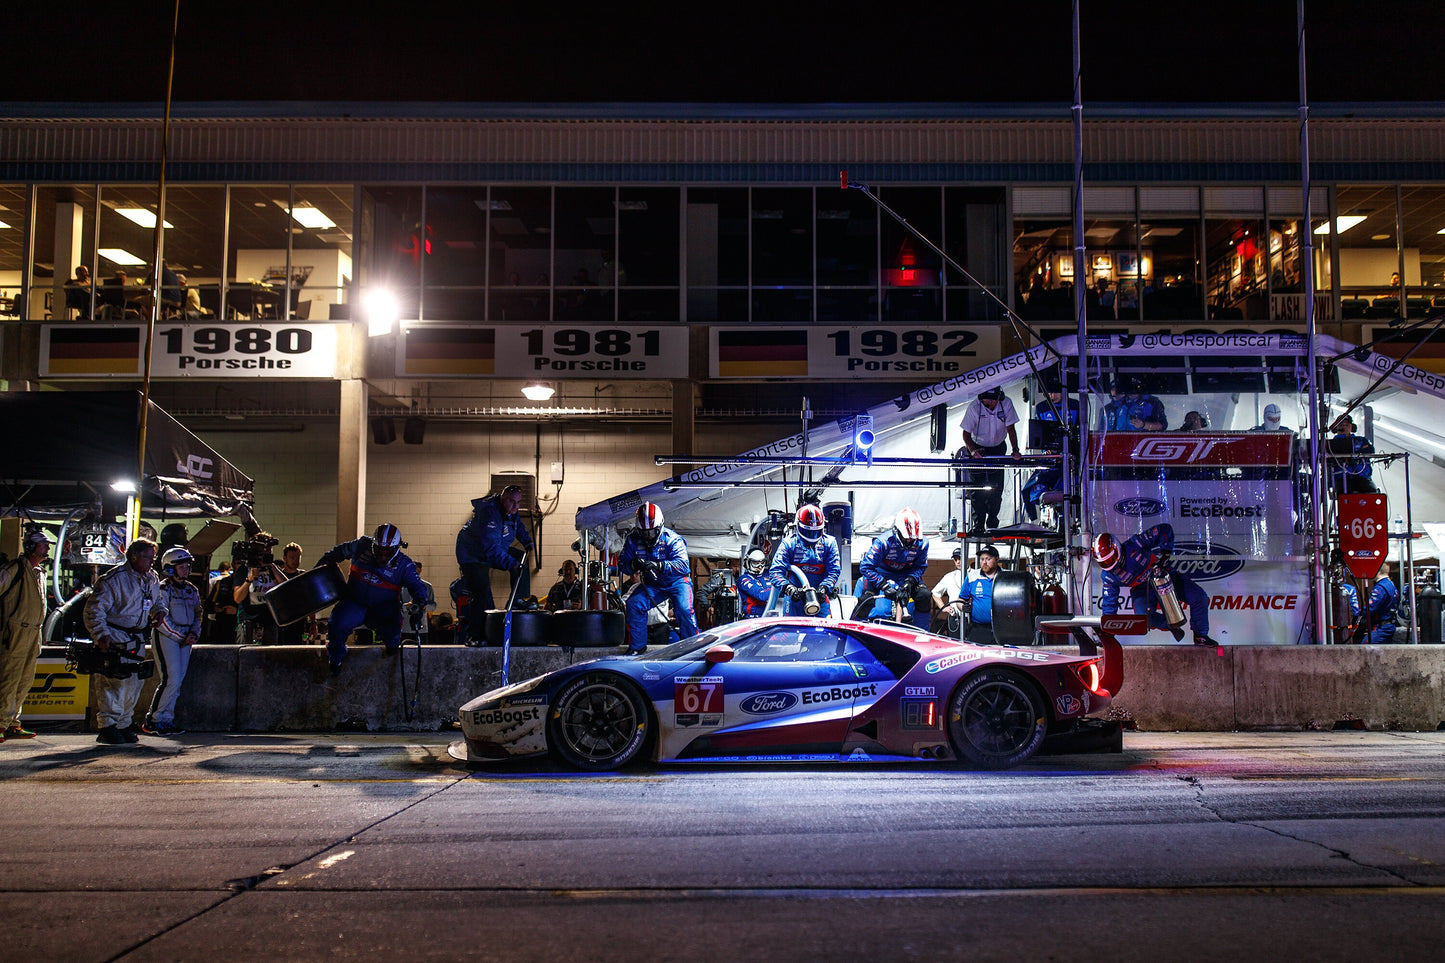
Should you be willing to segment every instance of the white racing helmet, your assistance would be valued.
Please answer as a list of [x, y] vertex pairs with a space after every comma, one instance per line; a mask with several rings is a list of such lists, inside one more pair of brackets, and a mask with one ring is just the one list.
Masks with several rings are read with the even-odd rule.
[[761, 575], [765, 571], [767, 558], [765, 554], [760, 550], [754, 548], [746, 557], [745, 563], [747, 572], [756, 575]]

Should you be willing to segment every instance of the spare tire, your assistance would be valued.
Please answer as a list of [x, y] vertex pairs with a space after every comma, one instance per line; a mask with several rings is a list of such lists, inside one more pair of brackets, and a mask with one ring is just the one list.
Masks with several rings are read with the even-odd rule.
[[548, 641], [552, 644], [574, 647], [618, 647], [626, 642], [625, 614], [619, 611], [583, 610], [563, 610], [552, 613], [548, 629]]
[[1035, 637], [1035, 619], [1040, 609], [1040, 595], [1034, 576], [1026, 571], [1001, 571], [995, 576], [992, 595], [992, 628], [996, 643], [1007, 645], [1031, 645]]
[[[510, 644], [514, 646], [539, 646], [547, 644], [548, 622], [552, 615], [544, 611], [512, 611], [511, 616], [511, 637]], [[504, 644], [507, 610], [489, 610], [485, 612], [484, 635], [486, 644], [500, 646]]]

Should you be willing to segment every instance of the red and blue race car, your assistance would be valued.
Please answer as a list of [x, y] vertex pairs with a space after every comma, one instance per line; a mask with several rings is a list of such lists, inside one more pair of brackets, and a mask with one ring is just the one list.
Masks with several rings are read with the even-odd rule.
[[1103, 650], [1079, 630], [1080, 655], [964, 643], [895, 623], [840, 622], [809, 618], [766, 618], [735, 622], [639, 656], [614, 656], [580, 663], [481, 695], [458, 710], [464, 740], [452, 746], [452, 755], [474, 762], [549, 753], [568, 765], [587, 770], [611, 770], [641, 759], [670, 762], [961, 760], [983, 768], [1006, 769], [1032, 756], [1048, 735], [1074, 731], [1107, 710], [1122, 679], [1119, 644], [1105, 633]]

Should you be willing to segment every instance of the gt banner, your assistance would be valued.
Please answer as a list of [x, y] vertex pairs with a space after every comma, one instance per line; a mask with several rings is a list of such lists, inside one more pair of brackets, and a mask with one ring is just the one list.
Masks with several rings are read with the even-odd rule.
[[[327, 324], [275, 323], [265, 326], [254, 324], [226, 324], [164, 323], [156, 328], [152, 352], [152, 377], [264, 378], [329, 378], [335, 376], [337, 339], [335, 326]], [[57, 378], [136, 377], [144, 373], [145, 328], [140, 324], [73, 324], [41, 326], [40, 376]]]
[[396, 357], [397, 377], [480, 377], [535, 378], [682, 379], [689, 375], [689, 329], [684, 325], [660, 325], [652, 327], [554, 325], [512, 325], [480, 326], [467, 324], [403, 321]]
[[89, 700], [89, 675], [80, 675], [67, 669], [65, 658], [41, 658], [36, 663], [34, 681], [26, 697], [22, 710], [22, 718], [34, 720], [84, 720]]
[[[1210, 636], [1225, 644], [1296, 644], [1308, 610], [1308, 572], [1299, 560], [1305, 555], [1305, 537], [1298, 531], [1293, 433], [1275, 432], [1108, 433], [1091, 437], [1096, 475], [1091, 520], [1094, 532], [1110, 532], [1121, 541], [1159, 524], [1171, 525], [1174, 535], [1173, 570], [1197, 583], [1210, 598]], [[1172, 641], [1167, 631], [1154, 630], [1134, 641], [1155, 645]], [[1132, 611], [1127, 592], [1121, 593], [1121, 611]]]
[[807, 325], [790, 328], [751, 326], [710, 328], [710, 377], [760, 379], [768, 378], [930, 380], [950, 377], [978, 367], [981, 361], [997, 359], [1002, 347], [997, 326], [914, 326], [888, 325], [837, 327]]

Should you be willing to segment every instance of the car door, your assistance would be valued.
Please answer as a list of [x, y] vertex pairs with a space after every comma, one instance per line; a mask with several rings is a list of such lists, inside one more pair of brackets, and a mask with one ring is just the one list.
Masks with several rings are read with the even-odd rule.
[[731, 643], [735, 657], [724, 663], [699, 662], [673, 674], [673, 702], [658, 704], [663, 739], [662, 758], [688, 759], [803, 758], [838, 758], [857, 694], [855, 670], [845, 654], [847, 636], [825, 625], [781, 623], [763, 626], [754, 634]]

